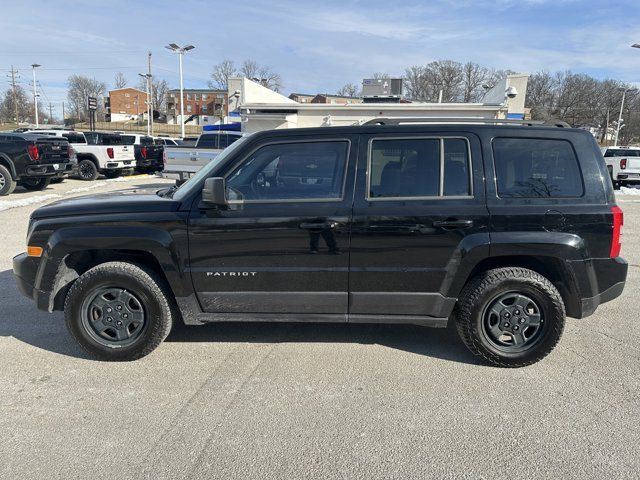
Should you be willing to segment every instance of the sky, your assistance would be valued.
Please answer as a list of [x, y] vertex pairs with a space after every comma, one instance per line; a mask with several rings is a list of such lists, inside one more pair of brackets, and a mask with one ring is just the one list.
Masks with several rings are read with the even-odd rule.
[[[184, 73], [185, 88], [206, 88], [213, 66], [227, 58], [239, 63], [248, 58], [269, 66], [283, 77], [283, 93], [334, 92], [346, 83], [357, 83], [377, 71], [401, 76], [406, 67], [441, 59], [476, 62], [489, 67], [524, 72], [570, 70], [604, 78], [613, 78], [640, 85], [640, 49], [629, 48], [632, 43], [640, 43], [640, 0], [429, 0], [327, 0], [320, 2], [301, 0], [237, 0], [233, 1], [161, 0], [90, 0], [23, 1], [5, 0], [2, 5], [0, 67], [7, 76], [12, 65], [18, 69], [20, 85], [31, 90], [31, 63], [41, 64], [36, 75], [42, 90], [41, 101], [53, 104], [54, 115], [60, 116], [68, 77], [74, 73], [94, 77], [112, 87], [115, 73], [121, 71], [133, 86], [138, 82], [137, 74], [147, 72], [147, 52], [151, 50], [153, 75], [167, 80], [171, 87], [179, 87], [178, 57], [163, 46], [172, 43], [197, 47], [185, 56]], [[0, 90], [8, 88], [7, 80]]]

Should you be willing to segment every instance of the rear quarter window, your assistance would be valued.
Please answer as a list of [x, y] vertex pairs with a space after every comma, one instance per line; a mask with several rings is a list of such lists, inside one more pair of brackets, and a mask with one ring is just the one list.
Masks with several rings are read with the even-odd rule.
[[493, 151], [496, 174], [496, 183], [498, 196], [504, 198], [562, 198], [581, 197], [584, 192], [582, 176], [574, 149], [569, 141], [552, 139], [516, 138], [494, 138], [493, 143]]

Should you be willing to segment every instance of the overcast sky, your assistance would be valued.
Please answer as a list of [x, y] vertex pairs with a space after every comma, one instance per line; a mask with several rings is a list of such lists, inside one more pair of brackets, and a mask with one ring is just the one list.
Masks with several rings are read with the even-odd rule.
[[228, 57], [239, 63], [246, 57], [268, 65], [283, 76], [284, 92], [333, 92], [347, 82], [360, 83], [362, 78], [379, 71], [400, 76], [406, 67], [445, 58], [463, 62], [470, 60], [491, 67], [526, 72], [567, 69], [640, 84], [640, 49], [630, 49], [630, 44], [640, 42], [640, 0], [581, 1], [577, 0], [445, 0], [423, 1], [376, 0], [348, 1], [261, 0], [209, 1], [182, 0], [46, 1], [3, 1], [0, 23], [3, 33], [0, 64], [7, 75], [12, 64], [18, 68], [23, 87], [31, 88], [31, 63], [39, 63], [38, 79], [44, 94], [44, 102], [52, 101], [59, 116], [67, 78], [71, 74], [89, 75], [105, 81], [110, 89], [116, 72], [122, 71], [132, 84], [137, 83], [137, 73], [146, 71], [147, 51], [153, 52], [153, 74], [166, 79], [173, 88], [178, 86], [178, 58], [164, 47], [167, 43], [192, 44], [197, 47], [185, 56], [185, 88], [206, 87], [213, 65]]

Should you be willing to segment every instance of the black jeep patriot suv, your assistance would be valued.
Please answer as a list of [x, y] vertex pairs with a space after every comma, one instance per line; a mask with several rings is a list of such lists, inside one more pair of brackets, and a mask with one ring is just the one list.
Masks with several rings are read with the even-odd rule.
[[496, 366], [520, 367], [541, 360], [561, 338], [566, 316], [581, 318], [592, 314], [599, 305], [622, 294], [628, 266], [619, 255], [622, 213], [615, 203], [611, 182], [600, 150], [588, 131], [533, 125], [407, 123], [389, 120], [359, 126], [265, 131], [241, 138], [181, 187], [74, 198], [43, 206], [33, 213], [27, 234], [28, 252], [14, 258], [14, 271], [20, 290], [45, 311], [64, 310], [69, 331], [86, 350], [105, 360], [139, 359], [159, 346], [177, 320], [189, 325], [225, 321], [380, 322], [443, 327], [454, 321], [462, 340], [473, 353]]

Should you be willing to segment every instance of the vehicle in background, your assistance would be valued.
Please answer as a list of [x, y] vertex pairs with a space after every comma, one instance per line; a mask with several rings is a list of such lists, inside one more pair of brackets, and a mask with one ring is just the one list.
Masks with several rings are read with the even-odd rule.
[[168, 137], [156, 137], [155, 140], [157, 145], [172, 146], [176, 146], [180, 145], [179, 140]]
[[232, 144], [243, 136], [242, 132], [230, 131], [215, 131], [201, 134], [193, 147], [183, 145], [175, 147], [166, 147], [164, 154], [164, 171], [163, 176], [167, 178], [174, 178], [182, 181], [194, 174], [216, 157], [228, 146]]
[[120, 134], [121, 144], [133, 146], [134, 150], [134, 155], [136, 163], [136, 171], [143, 173], [153, 173], [163, 170], [163, 156], [164, 148], [163, 144], [157, 144], [153, 137], [141, 134], [134, 133]]
[[186, 147], [195, 147], [199, 137], [195, 136], [197, 137], [184, 137], [181, 139], [177, 141], [178, 145]]
[[52, 180], [72, 171], [74, 164], [75, 155], [72, 148], [65, 139], [34, 134], [16, 133], [0, 133], [0, 196], [9, 195], [18, 184], [29, 190], [44, 190]]
[[640, 147], [631, 147], [611, 146], [601, 148], [610, 177], [616, 190], [621, 185], [640, 183]]

